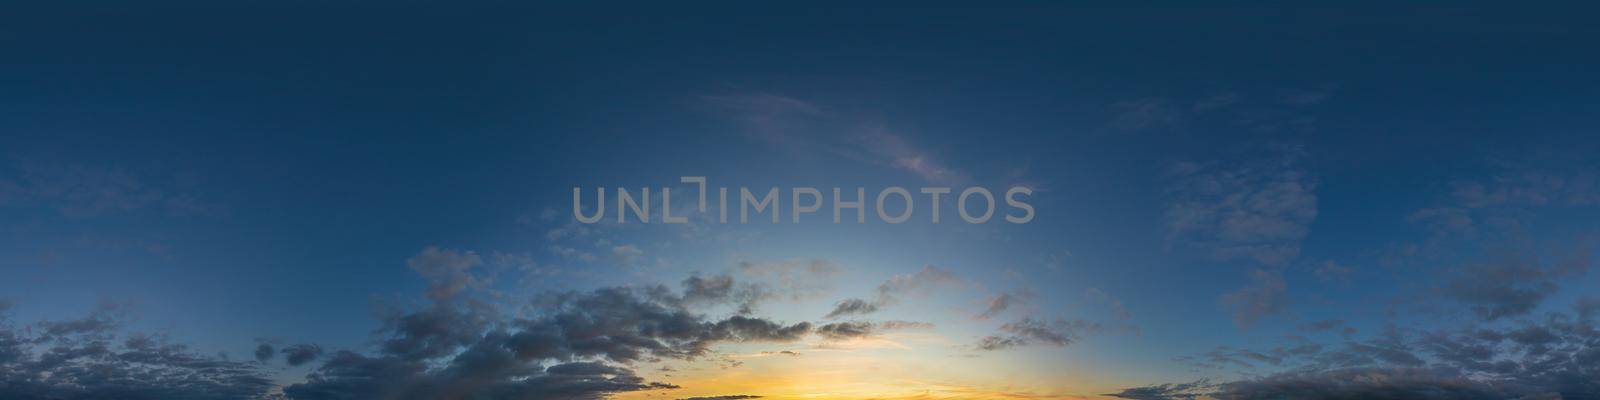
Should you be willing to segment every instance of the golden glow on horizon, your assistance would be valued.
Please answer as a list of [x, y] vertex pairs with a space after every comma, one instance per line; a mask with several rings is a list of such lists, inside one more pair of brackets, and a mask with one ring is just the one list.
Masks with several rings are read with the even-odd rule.
[[681, 389], [618, 394], [619, 399], [670, 399], [732, 395], [758, 395], [765, 399], [1069, 399], [1105, 398], [1095, 394], [1108, 392], [1124, 382], [1091, 382], [1079, 377], [1047, 376], [1019, 376], [1015, 373], [1017, 362], [1001, 354], [974, 357], [947, 350], [952, 348], [942, 336], [930, 333], [899, 333], [876, 337], [775, 348], [755, 345], [726, 346], [716, 360], [663, 363], [670, 371], [659, 371], [657, 366], [641, 366], [640, 371], [652, 380], [681, 385]]

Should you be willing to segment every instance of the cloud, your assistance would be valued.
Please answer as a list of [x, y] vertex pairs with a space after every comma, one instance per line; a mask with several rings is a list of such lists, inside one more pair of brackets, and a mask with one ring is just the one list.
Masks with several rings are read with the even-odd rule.
[[1087, 300], [1110, 307], [1112, 312], [1118, 319], [1125, 320], [1131, 318], [1132, 314], [1125, 307], [1121, 301], [1097, 288], [1090, 287], [1085, 290], [1083, 295]]
[[1238, 104], [1242, 98], [1239, 94], [1231, 92], [1222, 93], [1194, 102], [1191, 108], [1195, 113], [1201, 113], [1226, 108]]
[[338, 352], [312, 372], [305, 382], [286, 387], [283, 392], [291, 399], [372, 398], [480, 398], [591, 399], [622, 392], [676, 388], [670, 384], [646, 381], [624, 366], [659, 359], [692, 360], [708, 356], [718, 343], [786, 343], [799, 341], [814, 330], [809, 322], [786, 324], [742, 314], [714, 320], [691, 311], [688, 305], [735, 300], [738, 284], [728, 279], [691, 277], [681, 293], [662, 286], [602, 288], [590, 291], [557, 292], [535, 302], [527, 315], [513, 316], [477, 302], [440, 302], [422, 310], [386, 316], [376, 354], [370, 355], [347, 351]]
[[677, 400], [731, 400], [752, 399], [761, 398], [764, 396], [754, 395], [720, 395], [722, 396], [699, 397], [681, 398]]
[[819, 326], [816, 331], [817, 334], [829, 340], [842, 340], [868, 336], [873, 332], [873, 328], [871, 324], [867, 322], [837, 322]]
[[1082, 320], [1057, 320], [1048, 322], [1030, 318], [1025, 318], [1021, 320], [1003, 325], [1000, 330], [1007, 334], [986, 336], [974, 347], [979, 350], [993, 351], [1037, 344], [1041, 344], [1059, 347], [1071, 344], [1079, 340], [1085, 334], [1102, 332], [1103, 328], [1100, 324]]
[[1521, 165], [1499, 165], [1496, 172], [1485, 178], [1463, 179], [1450, 182], [1451, 190], [1447, 198], [1437, 204], [1419, 209], [1408, 216], [1407, 221], [1425, 226], [1436, 238], [1453, 237], [1472, 239], [1502, 239], [1502, 235], [1516, 235], [1542, 209], [1554, 207], [1586, 207], [1600, 205], [1600, 173], [1588, 166], [1568, 164], [1550, 168]]
[[291, 366], [298, 366], [306, 364], [315, 360], [323, 354], [323, 349], [319, 346], [315, 344], [297, 344], [286, 347], [281, 350], [285, 357], [286, 363]]
[[833, 117], [831, 114], [824, 112], [820, 106], [791, 97], [765, 93], [747, 93], [726, 95], [704, 96], [703, 100], [714, 108], [726, 111], [735, 118], [746, 124], [746, 128], [743, 132], [751, 138], [777, 145], [805, 145], [804, 139], [799, 131], [804, 127], [814, 125]]
[[614, 393], [660, 389], [673, 389], [677, 386], [656, 382], [648, 382], [627, 369], [594, 362], [578, 362], [560, 363], [545, 368], [518, 366], [510, 355], [493, 349], [473, 348], [462, 354], [466, 359], [458, 359], [436, 371], [430, 371], [426, 365], [389, 358], [374, 358], [347, 351], [337, 353], [304, 383], [287, 386], [283, 391], [289, 399], [340, 399], [363, 398], [406, 399], [454, 398], [580, 399], [600, 399]]
[[985, 309], [974, 317], [980, 320], [987, 320], [997, 316], [1018, 305], [1031, 301], [1034, 295], [1031, 291], [1023, 290], [1020, 291], [1003, 293], [990, 298], [986, 301]]
[[1564, 168], [1559, 172], [1535, 168], [1520, 167], [1508, 169], [1486, 180], [1466, 180], [1454, 182], [1452, 196], [1456, 203], [1463, 207], [1473, 209], [1510, 206], [1531, 207], [1557, 205], [1570, 206], [1585, 206], [1600, 205], [1600, 173], [1581, 168]]
[[1449, 271], [1450, 276], [1441, 289], [1443, 295], [1466, 306], [1479, 317], [1489, 321], [1529, 314], [1558, 289], [1557, 280], [1583, 275], [1587, 269], [1590, 262], [1589, 254], [1584, 252], [1568, 260], [1546, 267], [1540, 265], [1538, 261], [1524, 257], [1504, 256], [1485, 262]]
[[821, 325], [816, 328], [815, 333], [826, 340], [835, 341], [867, 337], [886, 331], [930, 329], [934, 326], [929, 323], [905, 321], [886, 321], [878, 322], [848, 321], [846, 322], [837, 322]]
[[824, 317], [830, 319], [842, 316], [868, 314], [878, 311], [879, 305], [875, 302], [870, 302], [857, 298], [851, 298], [837, 302], [833, 310]]
[[824, 295], [832, 291], [831, 280], [840, 274], [842, 270], [837, 264], [825, 259], [795, 259], [779, 261], [760, 262], [742, 261], [738, 263], [736, 270], [744, 279], [766, 282], [773, 286], [776, 293], [792, 300], [805, 300]]
[[884, 307], [892, 305], [898, 302], [901, 296], [935, 285], [959, 283], [960, 279], [948, 271], [931, 265], [926, 265], [916, 273], [899, 275], [892, 277], [878, 286], [876, 290], [876, 296], [870, 301], [857, 298], [853, 298], [840, 301], [835, 306], [825, 317], [830, 319], [843, 316], [869, 314], [875, 312]]
[[444, 301], [454, 297], [470, 284], [474, 284], [474, 278], [469, 269], [482, 264], [482, 259], [475, 252], [469, 251], [464, 252], [451, 249], [444, 249], [430, 246], [406, 261], [407, 266], [428, 281], [427, 297], [436, 301]]
[[239, 362], [195, 353], [183, 344], [171, 343], [159, 336], [121, 332], [115, 312], [102, 306], [87, 317], [77, 320], [40, 322], [34, 327], [17, 328], [0, 316], [0, 398], [13, 399], [246, 399], [264, 397], [275, 385], [255, 362]]
[[1283, 102], [1290, 105], [1303, 106], [1320, 104], [1333, 95], [1326, 91], [1297, 91], [1285, 95], [1281, 98]]
[[1474, 219], [1470, 211], [1466, 209], [1453, 207], [1436, 207], [1422, 209], [1414, 212], [1407, 217], [1407, 222], [1426, 224], [1433, 232], [1441, 234], [1452, 233], [1467, 234], [1473, 232], [1475, 225]]
[[683, 291], [682, 295], [676, 295], [660, 287], [652, 289], [658, 300], [675, 303], [681, 306], [713, 306], [726, 304], [735, 306], [737, 314], [752, 314], [759, 304], [774, 297], [766, 286], [736, 281], [732, 276], [724, 274], [706, 277], [695, 275], [685, 279], [681, 284]]
[[1256, 321], [1265, 316], [1281, 313], [1285, 309], [1288, 302], [1287, 287], [1280, 271], [1255, 270], [1251, 272], [1252, 283], [1235, 291], [1222, 295], [1219, 301], [1226, 307], [1232, 309], [1235, 323], [1241, 327], [1253, 326]]
[[1182, 112], [1167, 99], [1155, 97], [1137, 99], [1114, 102], [1109, 106], [1112, 118], [1107, 125], [1114, 129], [1129, 132], [1172, 127], [1180, 123], [1183, 117]]
[[1306, 332], [1314, 333], [1329, 332], [1339, 328], [1344, 324], [1343, 320], [1337, 319], [1326, 319], [1305, 323], [1298, 326], [1299, 330]]
[[644, 252], [636, 246], [632, 245], [621, 245], [619, 246], [612, 246], [611, 251], [612, 255], [618, 259], [623, 265], [630, 265], [634, 264], [636, 260], [643, 256]]
[[1178, 163], [1169, 174], [1174, 184], [1168, 189], [1166, 213], [1169, 246], [1194, 249], [1216, 260], [1248, 260], [1264, 266], [1284, 266], [1298, 257], [1301, 244], [1308, 234], [1310, 225], [1317, 215], [1316, 183], [1299, 164], [1304, 152], [1299, 147], [1284, 147], [1267, 158], [1230, 164]]
[[1137, 400], [1189, 400], [1199, 398], [1215, 387], [1206, 380], [1200, 380], [1191, 383], [1173, 384], [1162, 384], [1125, 389], [1117, 393], [1106, 394], [1107, 396]]
[[1355, 272], [1355, 267], [1339, 264], [1332, 260], [1328, 260], [1313, 267], [1312, 272], [1314, 277], [1321, 281], [1328, 282], [1344, 282], [1349, 280], [1351, 275]]
[[552, 245], [548, 247], [551, 253], [563, 259], [581, 261], [581, 262], [590, 263], [598, 261], [599, 257], [593, 254], [576, 248], [557, 245]]
[[1541, 393], [1514, 394], [1508, 388], [1474, 380], [1445, 371], [1405, 368], [1355, 368], [1327, 371], [1283, 373], [1253, 380], [1233, 382], [1223, 385], [1216, 397], [1222, 399], [1397, 399], [1449, 399], [1454, 400], [1527, 398]]
[[64, 216], [74, 218], [85, 218], [114, 213], [121, 213], [145, 210], [159, 210], [171, 215], [206, 215], [221, 212], [222, 208], [180, 191], [175, 185], [158, 184], [126, 170], [93, 165], [52, 163], [33, 160], [24, 160], [17, 162], [10, 180], [0, 174], [0, 207], [11, 206], [23, 207], [36, 206], [52, 208]]
[[961, 183], [970, 179], [966, 173], [946, 165], [930, 152], [914, 145], [902, 134], [889, 129], [884, 123], [868, 118], [859, 117], [796, 98], [768, 93], [753, 93], [710, 96], [703, 97], [705, 104], [720, 112], [726, 113], [743, 124], [743, 133], [750, 138], [788, 151], [819, 152], [840, 156], [866, 164], [884, 166], [909, 172], [930, 182], [945, 184]]
[[889, 131], [881, 126], [875, 126], [852, 138], [852, 142], [856, 144], [869, 155], [865, 156], [870, 160], [882, 160], [896, 168], [911, 172], [929, 182], [942, 183], [960, 183], [969, 179], [964, 172], [955, 170], [939, 161], [931, 154], [911, 146], [905, 138]]
[[1588, 323], [1595, 322], [1596, 317], [1600, 317], [1600, 297], [1583, 296], [1575, 301], [1574, 308], [1578, 318], [1581, 322]]
[[[1177, 393], [1182, 396], [1160, 397], [1162, 385], [1138, 388], [1128, 393], [1146, 398], [1192, 398], [1195, 393], [1219, 399], [1559, 399], [1600, 399], [1600, 343], [1594, 340], [1600, 333], [1593, 321], [1582, 317], [1583, 309], [1575, 306], [1576, 315], [1555, 311], [1538, 320], [1523, 320], [1488, 328], [1476, 323], [1467, 326], [1426, 331], [1414, 331], [1391, 328], [1374, 337], [1359, 341], [1346, 339], [1341, 346], [1323, 346], [1312, 342], [1260, 351], [1224, 348], [1198, 357], [1182, 358], [1208, 368], [1254, 368], [1265, 364], [1281, 370], [1254, 378], [1212, 385], [1198, 385]], [[1335, 321], [1325, 321], [1308, 325], [1309, 330], [1332, 330], [1340, 324]]]
[[253, 353], [258, 362], [262, 362], [264, 363], [270, 361], [275, 356], [276, 352], [273, 346], [269, 344], [263, 343], [257, 346]]

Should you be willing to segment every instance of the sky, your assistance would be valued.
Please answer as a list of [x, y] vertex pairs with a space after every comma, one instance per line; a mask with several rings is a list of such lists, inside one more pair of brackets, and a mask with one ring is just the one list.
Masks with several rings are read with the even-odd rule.
[[[863, 8], [790, 4], [612, 4], [591, 6], [487, 2], [375, 5], [93, 3], [5, 7], [0, 25], [0, 397], [20, 399], [1110, 399], [1600, 399], [1600, 279], [1589, 272], [1600, 231], [1599, 54], [1591, 50], [1600, 32], [1580, 8], [1453, 5], [1415, 8], [1101, 7], [1032, 4]], [[969, 187], [993, 192], [994, 216], [981, 224], [964, 221], [955, 200]], [[777, 210], [737, 223], [739, 188], [777, 190]], [[887, 224], [874, 200], [890, 186], [908, 190], [911, 219]], [[619, 192], [637, 197], [649, 187], [650, 218], [617, 220]], [[816, 188], [818, 211], [793, 218], [796, 188]], [[863, 189], [863, 222], [848, 208], [833, 223], [834, 188], [849, 202]], [[700, 211], [697, 184], [682, 177], [704, 177], [712, 198]], [[670, 189], [670, 213], [685, 223], [663, 220], [662, 192]], [[603, 204], [607, 215], [593, 224], [578, 219]], [[951, 188], [936, 205], [923, 188]], [[733, 194], [725, 211], [714, 196], [721, 187]]]

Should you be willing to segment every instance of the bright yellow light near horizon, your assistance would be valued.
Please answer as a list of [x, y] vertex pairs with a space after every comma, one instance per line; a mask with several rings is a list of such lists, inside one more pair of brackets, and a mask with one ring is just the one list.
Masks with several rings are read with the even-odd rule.
[[1015, 379], [996, 372], [994, 366], [1004, 360], [966, 358], [935, 348], [916, 348], [920, 338], [909, 336], [888, 336], [827, 343], [813, 343], [813, 347], [795, 350], [800, 355], [780, 355], [773, 351], [752, 351], [744, 353], [725, 353], [726, 358], [740, 362], [736, 367], [712, 362], [673, 363], [674, 371], [660, 374], [649, 374], [651, 378], [680, 385], [683, 389], [618, 394], [618, 399], [649, 399], [703, 397], [731, 395], [759, 395], [766, 399], [1058, 399], [1101, 398], [1093, 395], [1083, 395], [1081, 391], [1099, 389], [1064, 387], [1065, 382], [1081, 382], [1081, 379], [1051, 379], [1031, 385], [1024, 379]]

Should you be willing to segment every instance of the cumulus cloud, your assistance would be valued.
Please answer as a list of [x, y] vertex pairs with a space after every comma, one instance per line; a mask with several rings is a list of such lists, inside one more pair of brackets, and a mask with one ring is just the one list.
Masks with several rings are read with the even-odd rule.
[[871, 301], [858, 298], [845, 299], [837, 303], [832, 311], [827, 314], [825, 318], [835, 318], [843, 316], [867, 314], [875, 312], [884, 307], [892, 305], [898, 302], [901, 296], [935, 285], [959, 283], [960, 279], [949, 271], [930, 265], [926, 265], [920, 270], [911, 274], [896, 275], [879, 285], [876, 290], [875, 296]]

